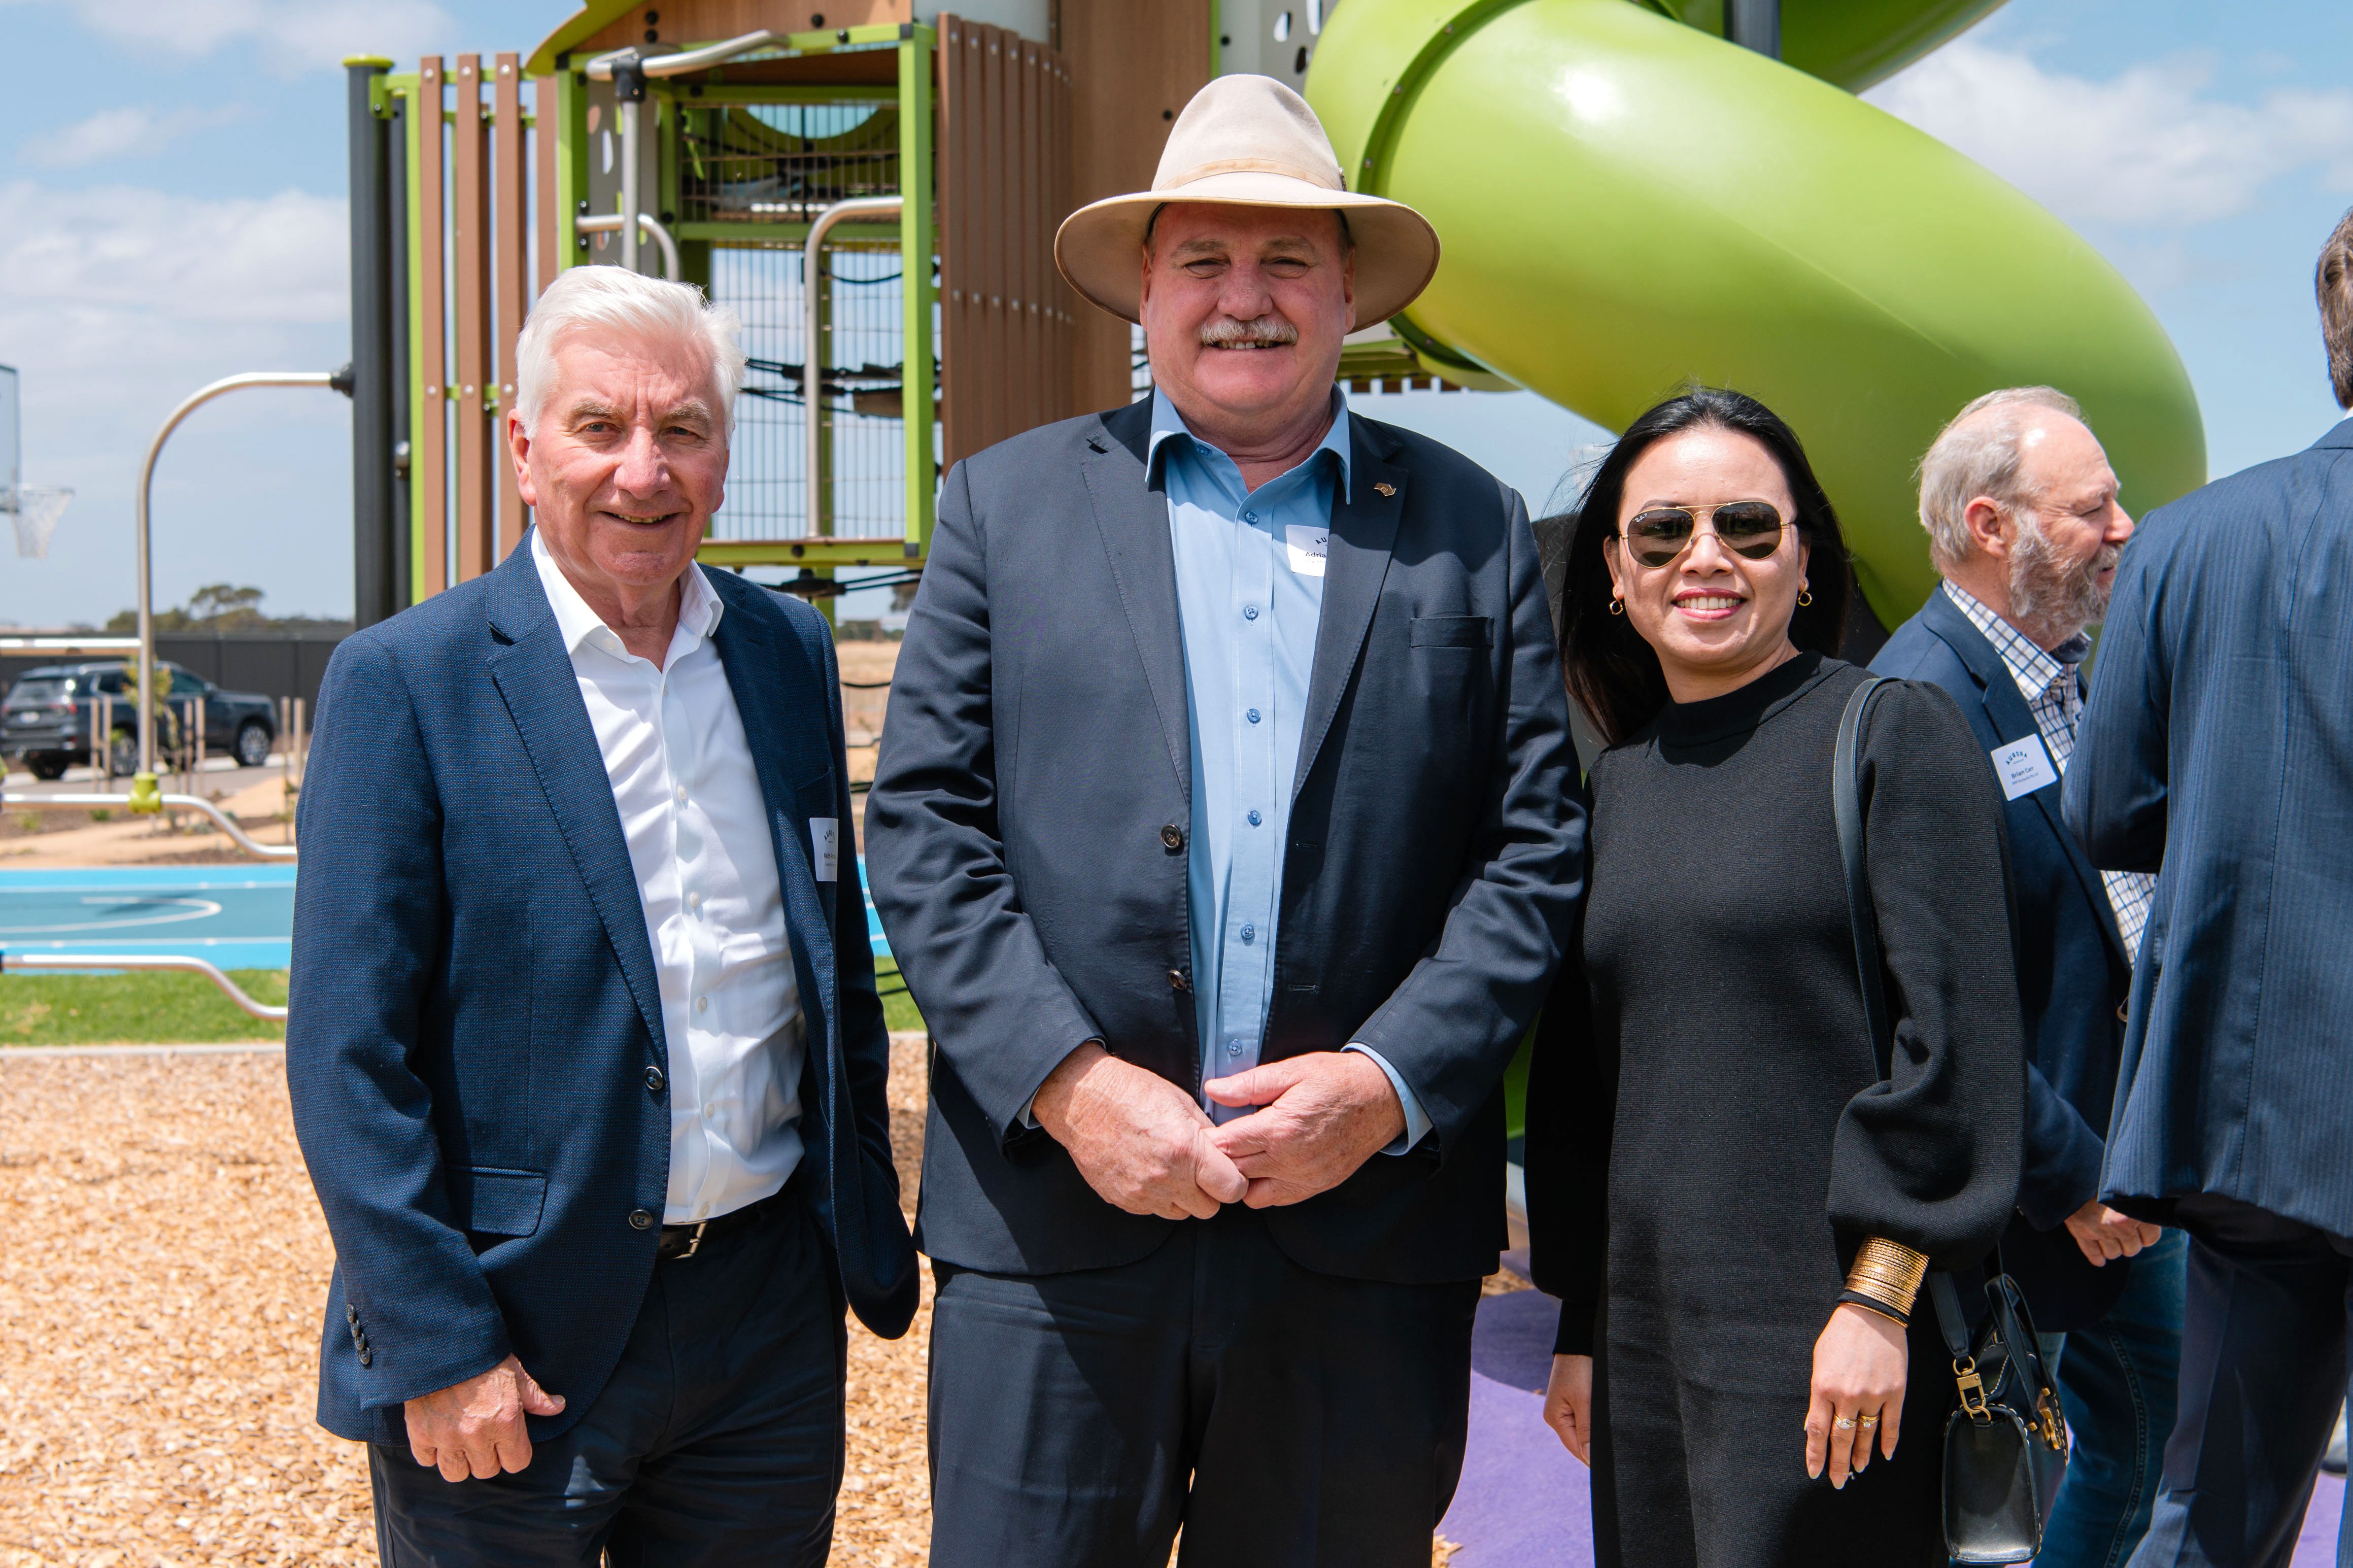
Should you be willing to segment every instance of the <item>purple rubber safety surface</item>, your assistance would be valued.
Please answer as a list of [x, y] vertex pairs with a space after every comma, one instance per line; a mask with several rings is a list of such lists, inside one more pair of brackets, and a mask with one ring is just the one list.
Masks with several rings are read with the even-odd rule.
[[[1535, 1291], [1525, 1291], [1482, 1300], [1475, 1327], [1468, 1443], [1463, 1475], [1440, 1532], [1460, 1546], [1451, 1568], [1590, 1568], [1593, 1559], [1588, 1474], [1541, 1421], [1541, 1409], [1557, 1312], [1556, 1302]], [[2294, 1561], [2295, 1568], [2333, 1568], [2345, 1487], [2343, 1479], [2323, 1475], [2316, 1490]]]

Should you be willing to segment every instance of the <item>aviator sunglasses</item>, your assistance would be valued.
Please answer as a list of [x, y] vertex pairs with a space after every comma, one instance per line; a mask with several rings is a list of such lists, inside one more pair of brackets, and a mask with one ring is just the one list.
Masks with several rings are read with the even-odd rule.
[[1667, 566], [1694, 543], [1702, 516], [1712, 518], [1713, 531], [1725, 549], [1747, 560], [1763, 561], [1777, 552], [1785, 521], [1774, 505], [1761, 500], [1741, 500], [1709, 508], [1662, 507], [1642, 510], [1624, 526], [1624, 545], [1641, 565], [1651, 568]]

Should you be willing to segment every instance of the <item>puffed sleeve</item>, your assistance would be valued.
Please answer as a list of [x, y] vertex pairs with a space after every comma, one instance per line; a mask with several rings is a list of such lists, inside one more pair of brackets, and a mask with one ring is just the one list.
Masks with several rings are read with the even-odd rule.
[[1892, 1075], [1848, 1101], [1835, 1133], [1828, 1205], [1831, 1222], [1853, 1239], [1873, 1235], [1922, 1251], [1941, 1269], [1975, 1265], [1994, 1246], [2017, 1202], [2021, 1170], [2026, 1087], [2023, 1030], [2015, 983], [2006, 835], [1993, 777], [1961, 714], [1944, 691], [1925, 683], [1899, 682], [1881, 690], [1860, 746], [1869, 879], [1879, 926], [1887, 1004], [1893, 1025]]
[[1563, 1302], [1555, 1353], [1591, 1355], [1604, 1282], [1607, 1176], [1615, 1112], [1615, 1047], [1599, 1038], [1582, 952], [1582, 914], [1535, 1027], [1525, 1108], [1524, 1168], [1534, 1284]]

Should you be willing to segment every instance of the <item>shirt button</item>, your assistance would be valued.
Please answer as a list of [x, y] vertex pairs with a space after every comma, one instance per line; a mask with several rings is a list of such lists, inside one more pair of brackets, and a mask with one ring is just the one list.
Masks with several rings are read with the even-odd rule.
[[1243, 521], [1254, 523], [1259, 521], [1258, 514], [1253, 510], [1246, 510], [1243, 514]]
[[649, 1211], [641, 1208], [631, 1211], [628, 1218], [628, 1222], [631, 1228], [640, 1231], [651, 1229], [655, 1222], [655, 1217]]
[[649, 1091], [657, 1095], [660, 1094], [666, 1082], [665, 1076], [659, 1067], [649, 1066], [644, 1074], [644, 1080]]
[[1254, 809], [1247, 813], [1247, 820], [1251, 826], [1261, 826], [1262, 822], [1261, 813]]
[[1246, 923], [1240, 929], [1240, 938], [1245, 944], [1250, 944], [1254, 941], [1255, 931], [1254, 923]]
[[707, 995], [696, 997], [694, 1005], [697, 1012], [701, 1013], [707, 1010], [708, 1003]]
[[1246, 620], [1253, 621], [1259, 617], [1259, 609], [1254, 605], [1245, 607], [1243, 614]]
[[1249, 722], [1254, 724], [1261, 722], [1261, 716], [1260, 710], [1254, 708], [1247, 710], [1246, 716]]
[[1227, 1047], [1227, 1054], [1229, 1058], [1237, 1058], [1242, 1054], [1244, 1047], [1244, 1042], [1239, 1039], [1229, 1041]]
[[699, 891], [689, 894], [687, 900], [688, 909], [691, 911], [698, 911], [702, 906], [702, 899]]
[[687, 790], [683, 784], [674, 786], [673, 795], [675, 802], [683, 803], [687, 797]]

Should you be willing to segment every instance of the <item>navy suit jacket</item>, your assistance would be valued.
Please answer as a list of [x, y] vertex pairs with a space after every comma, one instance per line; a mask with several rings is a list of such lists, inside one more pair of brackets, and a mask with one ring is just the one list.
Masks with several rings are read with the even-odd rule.
[[2160, 873], [2132, 1000], [2104, 1182], [2112, 1202], [2161, 1220], [2176, 1195], [2211, 1193], [2353, 1237], [2353, 421], [2346, 421], [2305, 452], [2222, 479], [2149, 515], [2124, 551], [2077, 752], [2065, 782], [2065, 816], [2096, 865]]
[[[562, 1432], [587, 1410], [616, 1364], [650, 1279], [659, 1229], [632, 1224], [665, 1208], [671, 1106], [649, 1069], [669, 1065], [653, 957], [618, 812], [575, 673], [525, 541], [497, 570], [343, 640], [326, 673], [302, 795], [287, 1056], [293, 1119], [338, 1253], [322, 1342], [319, 1421], [344, 1437], [404, 1443], [403, 1402], [480, 1373], [512, 1352], [567, 1409], [530, 1422], [534, 1439]], [[814, 879], [808, 818], [851, 819], [836, 664], [821, 616], [725, 573], [711, 574], [724, 607], [715, 638], [766, 804], [807, 1032], [802, 1172], [852, 1307], [880, 1334], [902, 1333], [917, 1300], [914, 1265], [890, 1153], [885, 1094], [888, 1052], [854, 855], [841, 855], [838, 883]]]
[[[2067, 1215], [2097, 1197], [2131, 970], [2102, 878], [2065, 828], [2057, 781], [2008, 802], [2004, 816], [2010, 853], [2017, 975], [2029, 1059], [2026, 1156], [2016, 1217], [2000, 1245], [2003, 1265], [2027, 1291], [2040, 1328], [2047, 1331], [2087, 1325], [2105, 1314], [2121, 1291], [2128, 1267], [2123, 1260], [2092, 1268], [2063, 1226]], [[1871, 664], [1877, 674], [1931, 682], [1950, 694], [1987, 752], [2007, 742], [2040, 735], [2031, 712], [1995, 646], [1940, 588], [1918, 614], [1897, 629]]]
[[[1117, 1265], [1156, 1248], [1175, 1222], [1121, 1212], [1095, 1194], [1060, 1145], [1021, 1115], [1052, 1068], [1089, 1038], [1198, 1095], [1202, 1064], [1190, 960], [1185, 837], [1191, 778], [1187, 688], [1166, 496], [1147, 476], [1148, 403], [1030, 431], [965, 460], [946, 479], [934, 544], [898, 663], [867, 824], [875, 896], [902, 970], [936, 1039], [918, 1241], [935, 1258], [986, 1270], [1035, 1275]], [[1296, 1262], [1323, 1273], [1405, 1282], [1488, 1274], [1504, 1240], [1504, 1067], [1544, 999], [1582, 893], [1584, 837], [1565, 692], [1529, 522], [1519, 497], [1457, 452], [1362, 416], [1354, 418], [1351, 493], [1336, 501], [1281, 885], [1278, 947], [1262, 1060], [1366, 1043], [1398, 1070], [1434, 1122], [1434, 1136], [1405, 1155], [1375, 1155], [1345, 1183], [1303, 1204], [1264, 1211], [1273, 1238]]]

